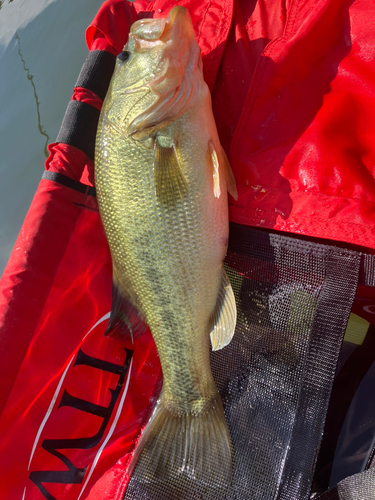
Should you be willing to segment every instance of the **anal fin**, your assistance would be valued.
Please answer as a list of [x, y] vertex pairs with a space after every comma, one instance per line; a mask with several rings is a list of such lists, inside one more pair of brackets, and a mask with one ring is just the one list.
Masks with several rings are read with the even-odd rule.
[[112, 286], [112, 304], [110, 318], [104, 335], [109, 335], [114, 338], [134, 339], [145, 333], [149, 327], [147, 325], [143, 320], [140, 314], [123, 292], [114, 275]]
[[228, 277], [224, 268], [223, 267], [222, 276], [222, 283], [218, 295], [217, 302], [214, 313], [212, 317], [212, 325], [210, 334], [211, 344], [214, 351], [219, 350], [229, 344], [233, 337], [237, 318], [237, 310], [233, 290]]
[[159, 202], [165, 205], [172, 205], [184, 197], [188, 187], [186, 179], [181, 169], [176, 152], [176, 147], [174, 143], [171, 147], [169, 147], [163, 144], [163, 139], [157, 136], [155, 140], [154, 170], [156, 194]]

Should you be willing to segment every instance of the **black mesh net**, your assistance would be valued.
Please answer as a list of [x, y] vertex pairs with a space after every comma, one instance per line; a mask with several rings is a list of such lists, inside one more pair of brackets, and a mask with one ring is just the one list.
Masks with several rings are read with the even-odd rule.
[[211, 354], [212, 371], [222, 398], [234, 450], [233, 476], [231, 484], [220, 489], [208, 480], [203, 483], [192, 479], [183, 473], [172, 478], [152, 479], [141, 463], [135, 469], [125, 495], [124, 500], [188, 500], [192, 499], [261, 500], [296, 500], [309, 498], [312, 478], [323, 430], [325, 417], [339, 352], [358, 281], [361, 255], [357, 252], [251, 229], [232, 224], [226, 267], [236, 297], [238, 312], [236, 333], [231, 343], [223, 350]]

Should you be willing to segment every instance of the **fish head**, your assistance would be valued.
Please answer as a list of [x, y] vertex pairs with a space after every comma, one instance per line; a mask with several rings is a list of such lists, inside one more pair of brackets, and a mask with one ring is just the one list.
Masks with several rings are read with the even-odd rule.
[[115, 72], [110, 86], [108, 99], [111, 103], [110, 108], [114, 106], [117, 116], [122, 115], [122, 129], [127, 136], [131, 136], [135, 139], [143, 139], [177, 118], [184, 112], [205, 85], [203, 80], [201, 56], [189, 12], [185, 7], [177, 6], [172, 9], [167, 18], [138, 20], [131, 27], [127, 44], [117, 58]]
[[166, 44], [160, 38], [166, 26], [166, 19], [143, 19], [133, 24], [130, 31], [128, 41], [123, 50], [117, 57], [112, 92], [125, 95], [132, 92], [146, 88], [148, 82], [153, 80], [160, 71], [161, 59]]

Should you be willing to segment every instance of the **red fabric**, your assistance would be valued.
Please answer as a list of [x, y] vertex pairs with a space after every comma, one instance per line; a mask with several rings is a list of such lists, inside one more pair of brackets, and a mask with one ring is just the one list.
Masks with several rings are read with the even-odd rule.
[[[33, 336], [34, 330], [44, 307], [56, 271], [56, 267], [63, 255], [78, 216], [77, 207], [72, 204], [68, 206], [62, 205], [60, 201], [61, 191], [53, 191], [53, 197], [51, 191], [47, 188], [42, 196], [36, 193], [32, 206], [24, 222], [7, 266], [1, 280], [0, 324], [2, 333], [0, 347], [2, 371], [5, 376], [0, 377], [0, 409], [2, 409]], [[72, 193], [72, 201], [78, 200], [79, 195]], [[59, 225], [59, 231], [55, 231], [57, 221]], [[47, 237], [53, 234], [52, 238]]]
[[[57, 499], [75, 500], [79, 497], [99, 500], [122, 498], [123, 482], [113, 481], [115, 475], [121, 479], [142, 427], [149, 419], [150, 405], [158, 395], [161, 385], [161, 369], [155, 345], [149, 332], [134, 343], [103, 336], [111, 306], [111, 260], [95, 198], [46, 180], [42, 180], [1, 282], [2, 307], [0, 311], [2, 323], [1, 352], [2, 377], [0, 377], [2, 403], [7, 399], [1, 419], [0, 428], [2, 473], [1, 498], [11, 499], [40, 500], [51, 495]], [[126, 357], [126, 349], [132, 352], [132, 360], [111, 409], [112, 394], [119, 382], [119, 373], [96, 365], [97, 360], [123, 367]], [[89, 363], [79, 362], [80, 351], [90, 358]], [[64, 471], [73, 476], [64, 480]], [[48, 474], [56, 475], [54, 480], [48, 480]], [[81, 468], [81, 473], [72, 474]]]
[[94, 162], [83, 152], [77, 148], [63, 143], [52, 143], [47, 146], [50, 153], [45, 165], [46, 170], [62, 174], [74, 180], [93, 186], [94, 184]]
[[281, 35], [285, 27], [286, 17], [285, 6], [283, 2], [271, 2], [264, 0], [259, 0], [254, 7], [254, 3], [241, 0], [234, 0], [233, 20], [221, 63], [221, 69], [217, 77], [213, 91], [212, 98], [215, 114], [215, 118], [223, 147], [229, 152], [232, 139], [241, 114], [258, 60], [268, 43], [276, 37]]
[[77, 101], [84, 102], [87, 104], [89, 104], [94, 107], [100, 111], [102, 107], [103, 101], [93, 92], [89, 90], [82, 87], [75, 87], [72, 99]]
[[[232, 17], [232, 1], [184, 1], [178, 3], [189, 7], [203, 56], [205, 78], [213, 92], [213, 106], [222, 142], [229, 155], [237, 183], [239, 198], [236, 202], [230, 198], [230, 218], [234, 222], [356, 244], [375, 248], [375, 220], [374, 145], [375, 123], [373, 119], [375, 102], [373, 34], [374, 4], [371, 0], [337, 0], [257, 2], [255, 9], [245, 1], [235, 1], [233, 32], [229, 37], [229, 22]], [[94, 48], [96, 32], [107, 39], [106, 51], [115, 46], [120, 51], [124, 41], [124, 32], [108, 12], [107, 2], [87, 33], [89, 46]], [[165, 17], [172, 6], [169, 0], [136, 1], [134, 7], [140, 16]], [[111, 8], [128, 10], [126, 3], [113, 2]], [[219, 80], [215, 83], [220, 63], [222, 63]], [[230, 72], [235, 67], [235, 74], [231, 77]], [[222, 60], [225, 42], [225, 56]]]
[[374, 38], [371, 23], [365, 22], [365, 17], [374, 19], [374, 3], [365, 0], [352, 3], [335, 0], [329, 2], [314, 2], [314, 8], [301, 2], [298, 9], [289, 17], [283, 36], [269, 43], [260, 59], [230, 148], [230, 159], [234, 168], [240, 196], [237, 202], [231, 201], [231, 219], [240, 223], [270, 228], [362, 245], [374, 248], [374, 206], [375, 200], [373, 163], [374, 149], [369, 140], [375, 133], [375, 123], [373, 119], [375, 91], [372, 66]]
[[86, 32], [86, 40], [89, 50], [105, 50], [116, 55], [121, 51], [127, 40], [131, 24], [137, 20], [137, 15], [132, 3], [122, 0], [106, 0], [103, 4], [94, 20]]

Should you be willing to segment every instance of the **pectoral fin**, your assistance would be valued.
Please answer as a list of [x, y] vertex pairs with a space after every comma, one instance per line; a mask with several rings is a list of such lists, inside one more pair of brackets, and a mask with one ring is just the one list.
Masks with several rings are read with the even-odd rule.
[[213, 143], [211, 139], [208, 144], [211, 161], [213, 169], [213, 182], [214, 196], [219, 199], [221, 192], [220, 187], [219, 166], [219, 160]]
[[165, 205], [173, 205], [179, 200], [183, 198], [187, 191], [187, 181], [181, 169], [176, 153], [176, 146], [166, 147], [159, 142], [162, 140], [156, 137], [155, 144], [154, 169], [156, 193], [158, 200]]
[[234, 177], [233, 172], [226, 154], [223, 148], [221, 146], [221, 161], [223, 162], [226, 180], [227, 188], [227, 190], [232, 197], [236, 200], [238, 199], [238, 194], [236, 186], [236, 182]]
[[216, 307], [212, 319], [212, 327], [210, 335], [212, 348], [214, 351], [219, 350], [229, 344], [233, 337], [237, 318], [237, 312], [234, 294], [228, 277], [223, 267], [222, 281], [222, 285], [218, 295]]

